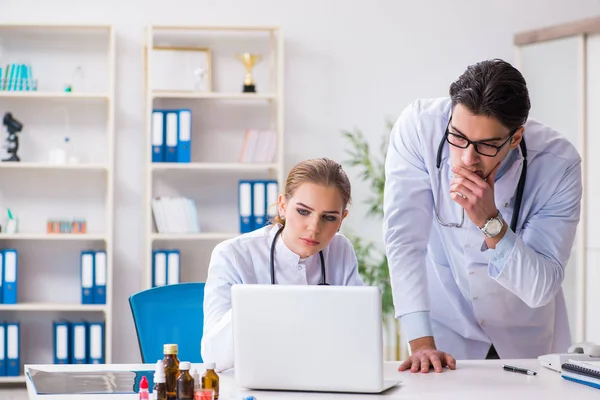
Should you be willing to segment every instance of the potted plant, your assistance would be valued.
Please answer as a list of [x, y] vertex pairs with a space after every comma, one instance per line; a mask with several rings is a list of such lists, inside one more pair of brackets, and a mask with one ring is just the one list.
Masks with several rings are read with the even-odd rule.
[[[350, 158], [344, 162], [351, 167], [360, 168], [360, 179], [368, 183], [372, 194], [365, 202], [368, 206], [367, 217], [383, 219], [383, 199], [385, 180], [385, 172], [384, 165], [387, 152], [389, 133], [392, 127], [392, 123], [387, 121], [387, 131], [382, 137], [379, 154], [373, 154], [370, 145], [360, 130], [356, 129], [352, 131], [342, 131], [343, 136], [349, 141], [352, 148], [346, 151]], [[353, 244], [358, 261], [358, 268], [365, 284], [379, 287], [382, 292], [382, 305], [383, 323], [389, 333], [389, 325], [393, 320], [394, 328], [395, 360], [401, 360], [401, 348], [400, 329], [398, 320], [394, 318], [394, 309], [388, 264], [385, 252], [378, 251], [372, 241], [363, 238], [351, 232], [347, 232], [346, 235]]]

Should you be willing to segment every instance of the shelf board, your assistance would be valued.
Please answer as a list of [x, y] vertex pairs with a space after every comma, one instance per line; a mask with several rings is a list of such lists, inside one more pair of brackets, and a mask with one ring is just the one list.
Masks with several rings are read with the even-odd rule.
[[182, 240], [226, 240], [241, 235], [238, 233], [207, 233], [189, 234], [183, 233], [179, 234], [163, 233], [152, 233], [152, 240], [173, 240], [177, 241]]
[[66, 24], [44, 23], [43, 24], [37, 23], [0, 23], [0, 29], [57, 29], [61, 30], [63, 29], [67, 30], [74, 29], [83, 29], [87, 30], [102, 29], [106, 30], [111, 29], [112, 25], [106, 24], [92, 24], [88, 25], [82, 24]]
[[0, 168], [11, 169], [28, 169], [51, 170], [74, 170], [97, 171], [105, 171], [109, 168], [102, 164], [69, 164], [57, 165], [44, 163], [32, 162], [0, 162]]
[[79, 99], [102, 100], [108, 100], [110, 96], [104, 93], [89, 93], [67, 92], [53, 92], [31, 91], [0, 91], [0, 98], [10, 98], [53, 99]]
[[0, 376], [0, 384], [19, 383], [23, 383], [25, 382], [25, 378], [24, 374], [19, 376]]
[[80, 311], [78, 312], [87, 311], [105, 312], [107, 308], [105, 304], [94, 304], [90, 305], [78, 304], [70, 304], [68, 303], [64, 304], [42, 303], [19, 303], [15, 304], [0, 304], [0, 311]]
[[95, 240], [97, 241], [106, 240], [105, 234], [79, 234], [75, 233], [71, 234], [67, 233], [20, 233], [12, 234], [0, 233], [0, 240], [50, 240], [73, 241], [90, 241]]
[[182, 26], [160, 25], [153, 25], [151, 28], [155, 31], [167, 30], [176, 31], [182, 31], [197, 30], [201, 31], [205, 30], [214, 31], [240, 31], [257, 32], [263, 31], [268, 32], [275, 31], [281, 28], [277, 26], [246, 26], [242, 25], [236, 26], [233, 25], [229, 26], [208, 25], [204, 26]]
[[182, 98], [210, 99], [219, 100], [272, 100], [276, 98], [276, 94], [254, 93], [223, 93], [215, 92], [171, 91], [152, 91], [152, 98], [171, 98], [175, 99]]
[[261, 171], [275, 169], [279, 166], [274, 163], [220, 163], [152, 163], [151, 168], [154, 170], [196, 170], [219, 171]]

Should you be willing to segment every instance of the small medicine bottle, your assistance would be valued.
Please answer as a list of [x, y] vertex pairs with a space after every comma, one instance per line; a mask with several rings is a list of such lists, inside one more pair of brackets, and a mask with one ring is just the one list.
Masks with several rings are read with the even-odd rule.
[[176, 383], [176, 390], [177, 400], [194, 400], [194, 381], [192, 377], [189, 372], [191, 366], [191, 362], [181, 362], [180, 367], [180, 372], [177, 378]]
[[166, 381], [163, 362], [160, 360], [157, 362], [153, 380], [155, 384], [153, 388], [152, 397], [153, 400], [167, 400], [166, 390], [166, 386], [165, 381]]
[[163, 346], [163, 350], [164, 356], [163, 361], [165, 376], [165, 380], [166, 392], [167, 400], [177, 400], [176, 393], [176, 381], [179, 374], [180, 362], [177, 357], [178, 349], [178, 344], [166, 344]]
[[206, 369], [205, 373], [202, 376], [202, 389], [214, 389], [214, 400], [218, 400], [219, 396], [219, 378], [215, 371], [214, 372], [215, 366], [215, 362], [205, 362], [204, 365]]
[[195, 400], [199, 397], [200, 393], [201, 385], [200, 377], [198, 371], [195, 369], [190, 369], [190, 374], [194, 382], [194, 398]]
[[142, 376], [139, 387], [139, 400], [149, 400], [149, 384], [147, 379], [146, 376]]

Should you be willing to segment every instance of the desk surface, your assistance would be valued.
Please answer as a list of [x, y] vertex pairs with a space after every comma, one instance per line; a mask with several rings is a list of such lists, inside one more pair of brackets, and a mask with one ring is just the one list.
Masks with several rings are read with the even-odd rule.
[[[318, 399], [328, 399], [337, 400], [341, 399], [368, 400], [385, 398], [396, 399], [411, 399], [432, 398], [439, 396], [445, 400], [453, 399], [462, 400], [474, 398], [480, 398], [484, 400], [507, 400], [526, 399], [563, 400], [571, 398], [584, 399], [599, 399], [600, 390], [564, 380], [559, 373], [540, 366], [538, 360], [487, 360], [485, 361], [457, 361], [457, 370], [423, 374], [397, 371], [399, 362], [387, 362], [384, 369], [385, 379], [398, 379], [403, 380], [399, 385], [381, 394], [373, 395], [365, 395], [334, 393], [251, 391], [239, 388], [235, 386], [233, 371], [227, 371], [220, 374], [220, 400], [240, 400], [252, 394], [257, 400]], [[107, 370], [118, 371], [153, 369], [154, 365], [132, 364], [114, 364], [111, 365], [26, 365], [26, 371], [31, 368], [47, 371], [80, 371]], [[30, 399], [61, 400], [75, 399], [82, 400], [109, 399], [114, 400], [137, 399], [138, 395], [105, 395], [37, 396], [28, 378], [27, 383]], [[538, 372], [538, 376], [528, 376], [503, 370], [501, 365], [506, 364], [531, 369]], [[201, 364], [194, 364], [193, 368], [203, 369]]]

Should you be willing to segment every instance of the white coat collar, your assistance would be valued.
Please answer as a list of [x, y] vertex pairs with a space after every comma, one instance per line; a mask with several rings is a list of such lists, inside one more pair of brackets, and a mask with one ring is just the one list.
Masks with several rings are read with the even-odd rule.
[[[282, 239], [283, 231], [276, 240], [275, 247], [275, 260], [282, 259], [290, 263], [295, 266], [300, 263], [300, 256], [292, 251], [287, 247]], [[270, 242], [272, 245], [276, 232], [283, 226], [280, 224], [275, 224], [269, 232]], [[306, 263], [312, 256], [305, 261]]]

